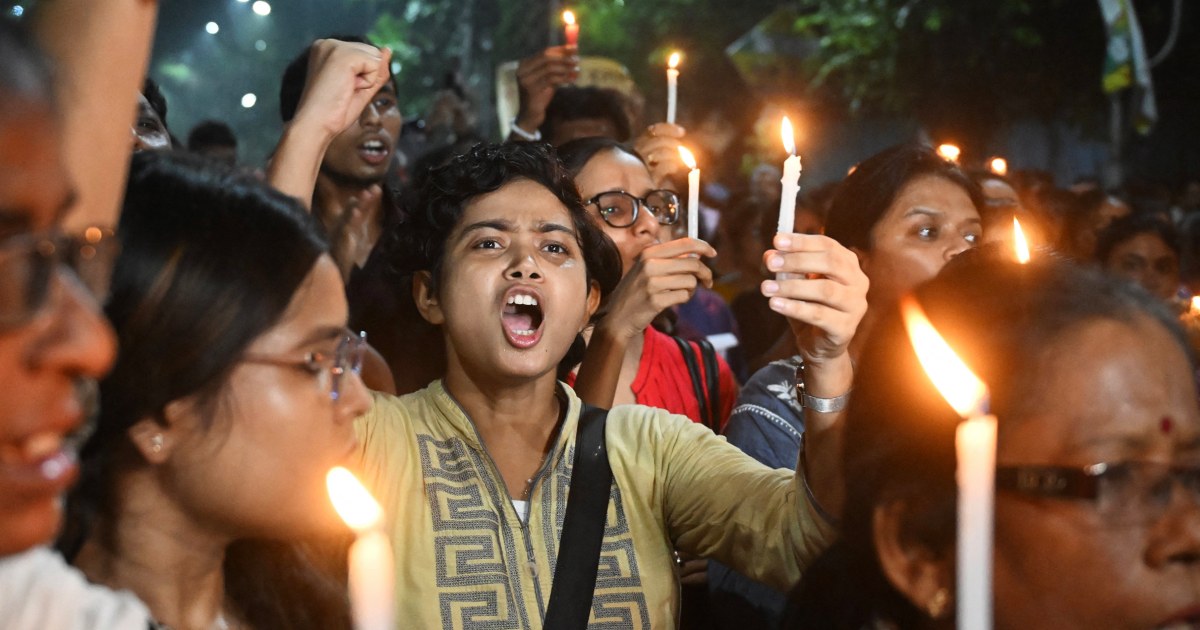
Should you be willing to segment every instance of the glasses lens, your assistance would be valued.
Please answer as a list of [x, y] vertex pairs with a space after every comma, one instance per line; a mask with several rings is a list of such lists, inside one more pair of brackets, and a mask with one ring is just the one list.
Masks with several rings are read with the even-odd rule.
[[595, 203], [599, 210], [601, 216], [605, 222], [614, 227], [627, 227], [633, 224], [636, 218], [636, 207], [637, 201], [631, 196], [622, 192], [613, 191], [600, 194], [595, 199]]
[[97, 301], [103, 303], [106, 298], [110, 285], [112, 273], [120, 249], [118, 240], [113, 233], [94, 227], [85, 229], [82, 238], [73, 238], [62, 246], [63, 260], [71, 269]]
[[649, 193], [646, 198], [646, 204], [649, 209], [661, 224], [670, 225], [678, 221], [680, 213], [680, 202], [678, 197], [674, 192], [665, 190], [660, 190]]
[[1098, 504], [1102, 515], [1106, 521], [1120, 525], [1154, 522], [1163, 516], [1175, 499], [1177, 489], [1183, 492], [1187, 499], [1194, 504], [1200, 505], [1200, 464], [1171, 465], [1152, 462], [1127, 462], [1111, 467], [1100, 479]]
[[348, 371], [356, 375], [361, 374], [366, 348], [366, 332], [361, 332], [356, 335], [349, 332], [339, 345], [336, 352], [334, 365], [330, 371], [332, 379], [331, 397], [335, 400], [339, 399], [342, 380]]
[[0, 325], [16, 325], [25, 321], [42, 306], [48, 293], [49, 280], [53, 269], [57, 247], [50, 241], [33, 237], [25, 238], [21, 237], [0, 246]]

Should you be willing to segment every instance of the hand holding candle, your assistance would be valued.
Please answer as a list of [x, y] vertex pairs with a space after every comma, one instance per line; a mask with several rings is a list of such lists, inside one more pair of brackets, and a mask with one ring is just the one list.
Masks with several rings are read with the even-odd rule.
[[381, 507], [355, 477], [346, 468], [334, 467], [327, 475], [327, 485], [331, 500], [340, 516], [358, 536], [349, 553], [349, 590], [355, 630], [392, 630], [394, 626], [394, 570], [392, 549], [388, 537], [382, 530], [383, 513]]
[[670, 56], [668, 61], [667, 78], [668, 100], [667, 105], [667, 116], [666, 121], [670, 124], [675, 124], [676, 120], [677, 106], [677, 85], [679, 73], [678, 66], [682, 55], [678, 52], [673, 52]]
[[687, 217], [687, 238], [698, 239], [699, 219], [699, 213], [700, 171], [694, 156], [687, 148], [680, 146], [678, 150], [685, 165], [690, 169], [688, 177], [689, 189], [688, 203], [686, 207]]
[[960, 359], [932, 325], [915, 299], [907, 297], [900, 302], [903, 320], [921, 365], [937, 389], [955, 411], [965, 419], [956, 429], [958, 508], [956, 608], [958, 630], [989, 630], [992, 625], [992, 565], [994, 514], [995, 464], [997, 425], [996, 417], [987, 413], [988, 389]]
[[580, 27], [573, 12], [569, 10], [565, 10], [562, 15], [564, 25], [565, 45], [569, 47], [577, 47], [579, 37]]

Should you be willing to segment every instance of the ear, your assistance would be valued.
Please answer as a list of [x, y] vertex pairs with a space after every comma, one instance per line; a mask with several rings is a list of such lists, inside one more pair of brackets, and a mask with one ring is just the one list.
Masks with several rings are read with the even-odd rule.
[[580, 329], [586, 328], [591, 319], [597, 311], [600, 305], [602, 296], [600, 286], [597, 281], [592, 280], [589, 284], [586, 307], [586, 312], [584, 320], [581, 325]]
[[420, 271], [414, 274], [412, 293], [414, 301], [423, 318], [433, 325], [441, 325], [446, 321], [436, 294], [432, 289], [432, 277], [429, 271]]
[[899, 500], [875, 507], [873, 515], [873, 538], [882, 571], [889, 582], [895, 588], [919, 610], [934, 618], [938, 618], [949, 608], [946, 604], [946, 593], [952, 591], [953, 581], [953, 561], [952, 554], [943, 554], [910, 540], [904, 538], [902, 525], [910, 506]]

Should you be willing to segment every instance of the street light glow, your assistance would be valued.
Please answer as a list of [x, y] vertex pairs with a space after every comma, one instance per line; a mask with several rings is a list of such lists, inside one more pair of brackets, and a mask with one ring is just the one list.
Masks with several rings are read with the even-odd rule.
[[23, 16], [24, 12], [24, 6], [17, 4], [19, 5], [14, 5], [11, 9], [11, 14], [15, 17], [19, 18]]
[[255, 42], [255, 49], [260, 52], [266, 51], [267, 47], [267, 43], [263, 40], [260, 39]]
[[248, 93], [243, 96], [241, 100], [241, 104], [243, 108], [249, 109], [254, 107], [257, 101], [257, 96], [253, 93]]
[[264, 0], [257, 0], [253, 3], [252, 8], [253, 12], [261, 16], [268, 16], [271, 12], [271, 7], [269, 3]]
[[214, 35], [218, 33], [220, 29], [219, 25], [215, 22], [211, 21], [206, 24], [205, 30], [210, 34]]

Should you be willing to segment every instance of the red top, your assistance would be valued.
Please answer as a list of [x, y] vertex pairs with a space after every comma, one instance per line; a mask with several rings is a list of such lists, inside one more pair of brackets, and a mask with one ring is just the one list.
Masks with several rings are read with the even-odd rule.
[[[694, 389], [682, 352], [673, 338], [648, 326], [644, 335], [644, 346], [637, 374], [631, 388], [638, 404], [665, 409], [673, 413], [684, 415], [696, 422], [702, 422], [699, 403], [695, 398]], [[718, 378], [720, 407], [717, 414], [722, 430], [731, 412], [738, 393], [738, 386], [726, 361], [718, 354]], [[704, 367], [697, 342], [689, 341], [697, 357], [703, 381]]]

